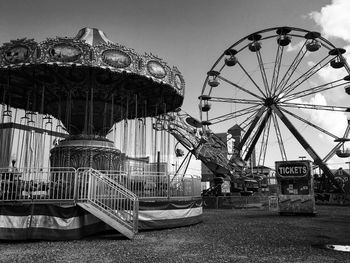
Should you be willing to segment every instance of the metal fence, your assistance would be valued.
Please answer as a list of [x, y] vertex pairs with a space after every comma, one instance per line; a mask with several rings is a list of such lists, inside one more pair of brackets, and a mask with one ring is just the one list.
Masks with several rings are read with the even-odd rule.
[[[87, 197], [89, 182], [87, 173], [82, 172], [90, 168], [81, 168], [77, 170], [73, 168], [58, 168], [22, 169], [0, 168], [0, 201], [33, 201], [45, 203], [50, 202], [76, 202], [78, 198], [83, 198]], [[178, 175], [176, 177], [163, 173], [127, 173], [119, 171], [98, 171], [104, 175], [133, 192], [140, 198], [164, 198], [197, 196], [201, 196], [201, 182], [199, 177]]]
[[174, 176], [173, 174], [168, 174], [160, 172], [127, 173], [118, 171], [101, 171], [101, 172], [119, 183], [123, 185], [133, 192], [140, 198], [164, 198], [194, 196], [201, 196], [201, 179], [198, 177], [190, 175], [185, 176], [181, 175]]
[[76, 170], [72, 168], [56, 168], [52, 169], [43, 168], [39, 169], [0, 169], [0, 201], [19, 201], [42, 200], [46, 202], [54, 202], [74, 200], [74, 179], [76, 174]]

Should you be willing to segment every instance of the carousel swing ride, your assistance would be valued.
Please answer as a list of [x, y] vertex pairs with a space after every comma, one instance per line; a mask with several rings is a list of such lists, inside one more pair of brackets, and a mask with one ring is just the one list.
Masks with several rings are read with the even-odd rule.
[[[29, 206], [19, 213], [31, 219], [28, 228], [25, 221], [14, 233], [12, 222], [19, 220], [9, 206], [1, 205], [2, 215], [8, 218], [9, 226], [2, 226], [2, 238], [15, 239], [54, 239], [77, 238], [90, 233], [104, 230], [106, 222], [116, 221], [111, 226], [132, 239], [139, 228], [154, 228], [192, 224], [201, 221], [200, 179], [177, 174], [170, 181], [166, 165], [169, 161], [171, 146], [170, 134], [162, 128], [166, 118], [175, 116], [183, 101], [185, 83], [181, 74], [176, 67], [171, 68], [161, 59], [151, 54], [140, 55], [133, 50], [112, 42], [98, 29], [84, 28], [73, 38], [64, 37], [50, 38], [38, 43], [30, 39], [18, 39], [2, 45], [1, 50], [0, 73], [2, 112], [1, 121], [1, 167], [8, 167], [1, 171], [1, 202], [7, 204], [17, 202]], [[79, 222], [69, 237], [65, 236], [70, 225], [63, 228], [57, 224], [47, 225], [40, 216], [53, 216], [64, 213], [64, 208], [48, 204], [65, 204], [74, 205], [69, 207], [72, 218], [76, 218]], [[169, 211], [170, 216], [162, 211], [163, 218], [157, 217], [161, 209]], [[178, 201], [182, 208], [175, 209]], [[40, 234], [39, 227], [46, 230]], [[37, 216], [36, 224], [31, 220]], [[91, 218], [85, 221], [87, 214]]]

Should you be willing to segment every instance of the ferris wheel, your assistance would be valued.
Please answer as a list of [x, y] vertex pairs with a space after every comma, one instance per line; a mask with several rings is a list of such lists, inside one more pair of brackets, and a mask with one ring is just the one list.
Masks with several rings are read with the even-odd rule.
[[277, 27], [259, 31], [242, 38], [233, 44], [223, 52], [208, 72], [199, 99], [200, 114], [204, 129], [215, 126], [222, 130], [226, 130], [235, 125], [240, 128], [241, 134], [240, 140], [235, 143], [235, 150], [238, 156], [246, 162], [254, 157], [256, 165], [264, 165], [270, 154], [273, 161], [294, 159], [301, 155], [307, 154], [325, 173], [331, 172], [325, 164], [342, 146], [349, 132], [349, 128], [346, 115], [349, 110], [349, 100], [344, 90], [350, 83], [350, 69], [344, 58], [345, 50], [337, 47], [322, 37], [320, 33], [298, 28], [286, 27]]

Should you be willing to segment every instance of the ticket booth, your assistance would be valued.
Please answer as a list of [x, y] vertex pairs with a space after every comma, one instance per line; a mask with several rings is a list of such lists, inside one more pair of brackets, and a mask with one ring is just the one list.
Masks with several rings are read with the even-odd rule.
[[278, 185], [278, 210], [280, 214], [306, 214], [315, 215], [316, 211], [314, 193], [313, 170], [311, 161], [305, 160], [299, 160], [297, 161], [279, 161], [275, 163], [276, 171], [276, 177]]

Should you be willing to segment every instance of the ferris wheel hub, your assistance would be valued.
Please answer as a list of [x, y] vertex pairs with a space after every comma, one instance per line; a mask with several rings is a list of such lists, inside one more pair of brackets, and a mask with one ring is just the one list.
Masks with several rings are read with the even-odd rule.
[[273, 106], [271, 105], [276, 104], [276, 101], [274, 97], [269, 97], [264, 100], [264, 105], [268, 107]]

